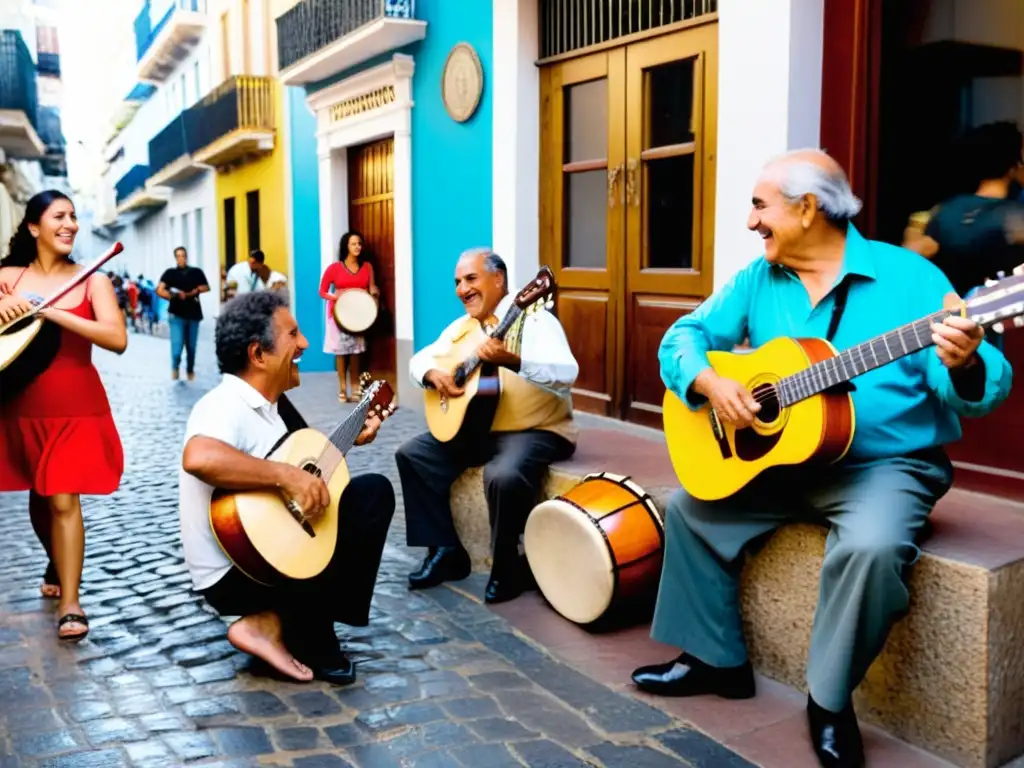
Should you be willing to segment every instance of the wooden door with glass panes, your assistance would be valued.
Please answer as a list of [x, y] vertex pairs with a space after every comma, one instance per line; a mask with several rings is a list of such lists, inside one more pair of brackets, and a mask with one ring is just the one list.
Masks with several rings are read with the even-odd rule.
[[694, 309], [712, 290], [714, 206], [714, 161], [717, 109], [717, 24], [709, 23], [541, 68], [541, 260], [554, 270], [558, 284], [557, 310], [581, 370], [573, 393], [575, 406], [583, 410], [660, 426], [663, 393], [656, 351], [666, 330], [680, 316]]

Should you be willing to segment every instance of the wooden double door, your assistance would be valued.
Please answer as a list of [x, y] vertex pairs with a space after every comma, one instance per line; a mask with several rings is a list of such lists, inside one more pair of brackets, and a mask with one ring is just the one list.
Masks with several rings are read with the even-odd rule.
[[394, 206], [393, 181], [394, 139], [389, 138], [368, 144], [349, 148], [348, 156], [349, 229], [360, 233], [363, 238], [364, 251], [373, 267], [377, 286], [380, 291], [380, 306], [377, 322], [366, 332], [367, 350], [364, 360], [364, 369], [376, 379], [387, 379], [396, 391], [395, 293], [394, 286]]
[[678, 317], [694, 309], [712, 290], [715, 158], [717, 111], [717, 22], [710, 23], [544, 66], [541, 71], [541, 190], [540, 227], [541, 261], [553, 269], [558, 283], [557, 311], [581, 369], [573, 394], [578, 409], [660, 426], [663, 394], [656, 352], [665, 331]]

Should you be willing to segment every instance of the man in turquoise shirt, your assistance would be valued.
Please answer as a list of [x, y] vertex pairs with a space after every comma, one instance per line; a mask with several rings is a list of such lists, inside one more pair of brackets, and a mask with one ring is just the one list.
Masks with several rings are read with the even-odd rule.
[[[920, 554], [914, 540], [934, 505], [952, 483], [952, 467], [940, 446], [960, 438], [959, 416], [984, 416], [1007, 397], [1013, 374], [1001, 353], [983, 340], [983, 329], [967, 319], [952, 317], [933, 328], [934, 348], [923, 349], [855, 379], [856, 431], [847, 458], [832, 467], [778, 469], [764, 473], [735, 496], [716, 502], [699, 501], [680, 490], [667, 507], [665, 562], [651, 636], [685, 651], [678, 659], [634, 671], [636, 685], [653, 693], [680, 696], [713, 693], [735, 699], [755, 695], [739, 614], [738, 577], [746, 544], [787, 522], [811, 519], [830, 523], [808, 663], [808, 716], [813, 746], [823, 766], [854, 766], [863, 764], [862, 743], [850, 696], [883, 646], [889, 630], [910, 605], [904, 575]], [[709, 401], [725, 422], [748, 427], [761, 407], [741, 384], [718, 376], [708, 365], [707, 351], [732, 349], [747, 339], [755, 348], [777, 337], [825, 337], [834, 325], [833, 345], [842, 350], [939, 310], [952, 288], [945, 276], [926, 259], [903, 249], [864, 239], [850, 222], [861, 207], [840, 167], [820, 151], [793, 152], [769, 164], [755, 188], [748, 228], [763, 236], [766, 252], [691, 314], [679, 319], [665, 335], [658, 355], [665, 385], [693, 409]]]

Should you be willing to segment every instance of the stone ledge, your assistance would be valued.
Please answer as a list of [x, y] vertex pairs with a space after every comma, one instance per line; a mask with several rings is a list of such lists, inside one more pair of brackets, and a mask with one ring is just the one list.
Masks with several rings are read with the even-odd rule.
[[[884, 649], [854, 696], [859, 716], [901, 738], [962, 765], [981, 768], [995, 767], [1024, 752], [1024, 509], [1019, 504], [955, 489], [942, 499], [932, 515], [934, 534], [922, 545], [922, 556], [911, 577], [912, 608], [908, 616], [895, 627]], [[743, 576], [742, 601], [745, 627], [753, 663], [763, 674], [805, 691], [806, 661], [826, 532], [824, 527], [802, 524], [785, 527], [748, 560]], [[586, 473], [606, 470], [630, 476], [652, 495], [660, 511], [678, 487], [661, 436], [643, 437], [619, 430], [583, 429], [576, 456], [552, 467], [546, 485], [546, 496], [553, 497], [575, 486]], [[490, 569], [490, 534], [480, 468], [467, 471], [453, 487], [451, 500], [456, 526], [477, 570]]]

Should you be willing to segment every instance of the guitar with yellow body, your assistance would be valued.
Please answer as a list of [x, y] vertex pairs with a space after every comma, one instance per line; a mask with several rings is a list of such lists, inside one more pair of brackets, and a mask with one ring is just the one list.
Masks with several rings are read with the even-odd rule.
[[708, 362], [717, 374], [743, 384], [762, 407], [751, 426], [739, 429], [723, 423], [708, 403], [693, 411], [669, 390], [663, 401], [664, 431], [674, 469], [685, 490], [696, 498], [710, 501], [732, 496], [768, 468], [812, 462], [832, 463], [846, 456], [855, 433], [855, 411], [846, 381], [932, 345], [932, 325], [955, 313], [1002, 333], [1004, 321], [1012, 319], [1014, 327], [1024, 327], [1024, 267], [1016, 268], [1012, 277], [986, 283], [971, 299], [840, 352], [824, 339], [776, 338], [754, 351], [742, 353], [708, 352]]
[[431, 387], [425, 390], [425, 414], [429, 431], [438, 441], [447, 442], [453, 439], [463, 427], [470, 403], [476, 398], [492, 398], [495, 405], [500, 394], [500, 383], [497, 369], [489, 371], [483, 376], [477, 350], [489, 337], [503, 340], [523, 312], [542, 310], [555, 288], [554, 276], [549, 268], [543, 267], [532, 281], [516, 295], [506, 315], [494, 329], [488, 333], [478, 324], [454, 341], [445, 354], [436, 356], [432, 367], [451, 372], [456, 385], [464, 389], [464, 393], [456, 398], [447, 398]]

